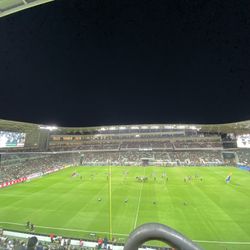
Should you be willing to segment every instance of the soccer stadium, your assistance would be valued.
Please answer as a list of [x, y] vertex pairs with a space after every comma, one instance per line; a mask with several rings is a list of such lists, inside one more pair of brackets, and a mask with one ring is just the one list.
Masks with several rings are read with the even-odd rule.
[[[0, 120], [0, 250], [92, 250], [96, 249], [131, 250], [144, 249], [157, 250], [250, 250], [250, 121], [221, 124], [116, 124], [111, 126], [83, 127], [65, 127], [4, 120]], [[246, 50], [239, 56], [244, 68], [238, 62], [236, 70], [230, 63], [235, 54], [224, 51], [231, 43], [223, 29], [216, 32], [212, 22], [218, 17], [223, 17], [222, 12], [208, 9], [209, 15], [201, 11], [203, 4], [198, 3], [195, 9], [185, 5], [184, 11], [178, 7], [186, 25], [168, 26], [175, 30], [180, 27], [183, 31], [188, 30], [189, 19], [192, 27], [188, 33], [192, 38], [192, 31], [209, 42], [209, 48], [214, 40], [218, 50], [230, 55], [227, 59], [211, 60], [216, 65], [220, 62], [229, 66], [230, 77], [222, 80], [236, 78], [238, 70], [242, 76], [247, 65], [242, 54], [248, 55]], [[57, 2], [53, 0], [0, 0], [0, 17], [8, 20], [9, 15], [38, 6]], [[238, 13], [241, 27], [236, 29], [232, 23], [227, 23], [231, 35], [243, 29], [245, 24], [248, 35], [248, 18], [244, 19], [241, 15], [248, 7], [242, 5], [238, 12], [229, 1], [230, 8]], [[143, 30], [146, 10], [143, 5], [143, 13], [138, 30], [133, 30], [140, 41], [134, 40], [139, 44], [145, 40], [137, 32]], [[123, 34], [122, 25], [117, 25], [113, 30], [106, 32], [99, 21], [94, 19], [99, 30], [108, 35], [108, 39], [112, 40], [111, 33], [118, 29]], [[241, 78], [235, 82], [240, 86], [241, 99], [247, 92], [246, 82]], [[199, 15], [207, 26], [206, 34], [202, 36], [203, 25], [195, 25]], [[164, 12], [163, 18], [151, 27], [161, 27], [161, 23], [171, 23]], [[125, 8], [125, 17], [129, 16], [129, 30], [137, 23]], [[238, 37], [231, 48], [239, 50], [240, 41], [249, 41]], [[50, 19], [43, 20], [39, 29], [48, 23], [53, 26], [54, 12]], [[10, 75], [20, 76], [7, 61], [6, 73], [10, 67]], [[202, 52], [207, 59], [213, 51], [203, 47]], [[152, 42], [150, 48], [161, 43], [161, 36], [156, 34], [157, 43]], [[126, 31], [124, 37], [118, 35], [114, 40], [126, 42]], [[9, 84], [16, 92], [21, 89], [22, 83], [15, 89], [9, 80], [4, 84]], [[86, 22], [80, 22], [84, 35], [87, 31]], [[100, 19], [104, 19], [109, 13], [106, 8]], [[116, 22], [113, 14], [107, 27]], [[72, 18], [66, 9], [64, 20]], [[190, 12], [194, 13], [194, 19], [185, 17]], [[146, 27], [147, 32], [153, 37], [152, 28]], [[209, 70], [218, 78], [217, 71], [221, 71], [219, 67], [215, 71]], [[65, 22], [65, 30], [70, 30], [69, 22]], [[167, 42], [172, 35], [167, 28]], [[23, 63], [30, 73], [37, 67], [30, 68]], [[12, 34], [14, 27], [10, 21], [11, 29], [7, 32]], [[217, 46], [222, 38], [225, 46]], [[230, 88], [225, 88], [222, 95], [226, 95]], [[10, 99], [16, 106], [15, 96]], [[180, 41], [183, 37], [173, 33]], [[219, 91], [213, 90], [212, 98]], [[187, 41], [197, 47], [193, 40]], [[79, 11], [79, 16], [88, 13]], [[199, 42], [197, 46], [202, 48], [203, 43]], [[167, 26], [163, 25], [159, 35]], [[202, 77], [205, 78], [204, 71], [202, 66]], [[199, 54], [197, 49], [192, 57]], [[97, 40], [102, 40], [102, 36], [97, 36]], [[191, 70], [187, 66], [187, 71], [192, 74]], [[28, 60], [30, 56], [25, 56], [24, 60]], [[176, 8], [169, 8], [172, 13]], [[162, 58], [163, 49], [159, 50]], [[230, 11], [231, 20], [234, 13]], [[229, 20], [224, 13], [225, 21]], [[30, 41], [30, 49], [34, 44]], [[77, 38], [82, 34], [78, 31]], [[189, 57], [184, 54], [179, 57]], [[184, 93], [186, 88], [180, 88]], [[81, 92], [79, 86], [76, 91]], [[145, 72], [147, 68], [142, 67]], [[210, 32], [214, 33], [209, 37]], [[66, 33], [70, 37], [75, 37]]]
[[[0, 222], [1, 234], [0, 249], [24, 249], [28, 238], [36, 236], [39, 242], [36, 249], [122, 249], [132, 231], [146, 223], [158, 223], [163, 224], [183, 234], [201, 249], [233, 249], [237, 250], [250, 249], [250, 189], [249, 185], [250, 175], [250, 121], [225, 124], [206, 125], [186, 124], [155, 124], [121, 125], [94, 127], [60, 127], [37, 124], [0, 120], [0, 145], [1, 149], [0, 160]], [[152, 240], [143, 244], [142, 249], [174, 249], [164, 243]]]

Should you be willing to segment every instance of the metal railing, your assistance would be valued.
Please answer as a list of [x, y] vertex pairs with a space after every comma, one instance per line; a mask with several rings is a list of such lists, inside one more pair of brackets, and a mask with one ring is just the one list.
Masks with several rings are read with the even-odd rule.
[[179, 250], [203, 250], [193, 242], [180, 233], [165, 225], [157, 223], [148, 223], [140, 226], [131, 233], [124, 247], [124, 250], [136, 250], [144, 243], [151, 240], [158, 240], [163, 242]]

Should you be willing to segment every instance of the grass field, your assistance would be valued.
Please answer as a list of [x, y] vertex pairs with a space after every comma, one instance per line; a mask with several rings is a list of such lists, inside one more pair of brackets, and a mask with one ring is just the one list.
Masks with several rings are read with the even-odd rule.
[[[181, 232], [207, 249], [245, 250], [250, 249], [250, 173], [235, 168], [215, 167], [171, 167], [167, 168], [159, 167], [112, 167], [111, 191], [112, 199], [112, 232], [118, 241], [124, 241], [129, 233], [137, 226], [147, 222], [159, 222], [167, 225]], [[110, 219], [109, 212], [109, 183], [107, 176], [109, 167], [71, 167], [59, 172], [37, 179], [0, 190], [0, 227], [25, 231], [26, 220], [35, 223], [35, 233], [49, 233], [53, 232], [60, 235], [72, 237], [89, 238], [91, 233], [95, 233], [99, 236], [109, 236], [110, 228], [109, 223]], [[136, 176], [149, 176], [148, 182], [143, 183], [136, 180]], [[229, 184], [225, 184], [225, 178], [231, 171], [233, 180]], [[70, 177], [74, 171], [83, 176], [82, 180], [78, 177]], [[184, 182], [185, 176], [193, 176], [193, 181]], [[168, 180], [161, 177], [163, 172], [167, 172]], [[154, 181], [153, 175], [157, 175]], [[196, 174], [200, 178], [194, 178]], [[127, 175], [123, 173], [127, 171]]]

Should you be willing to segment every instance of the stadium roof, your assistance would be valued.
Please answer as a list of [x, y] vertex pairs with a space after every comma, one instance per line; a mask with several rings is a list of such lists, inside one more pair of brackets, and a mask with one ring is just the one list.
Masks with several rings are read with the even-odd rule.
[[198, 124], [151, 124], [129, 125], [119, 125], [109, 126], [87, 127], [61, 127], [49, 126], [41, 124], [36, 124], [30, 123], [20, 122], [5, 120], [0, 120], [0, 130], [11, 131], [25, 131], [41, 129], [47, 129], [51, 131], [58, 128], [58, 132], [68, 133], [72, 132], [72, 133], [84, 131], [92, 131], [109, 130], [132, 129], [141, 129], [148, 128], [153, 129], [160, 128], [158, 129], [165, 128], [188, 129], [197, 129], [203, 132], [227, 133], [244, 134], [250, 134], [250, 120], [232, 123], [220, 124], [202, 124], [204, 125]]
[[53, 1], [55, 0], [0, 0], [0, 17], [6, 16], [19, 11], [39, 5], [49, 2]]

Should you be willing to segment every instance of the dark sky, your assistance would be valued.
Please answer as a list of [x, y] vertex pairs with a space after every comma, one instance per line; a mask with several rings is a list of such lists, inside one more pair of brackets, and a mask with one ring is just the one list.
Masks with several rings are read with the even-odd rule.
[[165, 0], [56, 0], [55, 2], [34, 8], [0, 19], [0, 118], [64, 126], [75, 126], [152, 123], [215, 123], [236, 121], [250, 119], [250, 1], [212, 0], [208, 1], [186, 0], [169, 1]]

